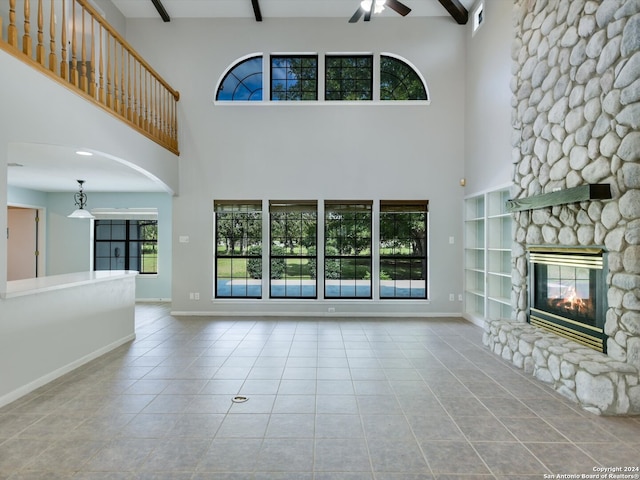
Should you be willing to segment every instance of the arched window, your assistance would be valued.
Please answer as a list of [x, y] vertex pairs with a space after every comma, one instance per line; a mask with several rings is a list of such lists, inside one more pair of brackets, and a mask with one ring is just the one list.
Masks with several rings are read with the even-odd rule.
[[[361, 101], [378, 102], [382, 101], [417, 102], [422, 105], [430, 100], [425, 80], [417, 69], [408, 61], [392, 53], [384, 53], [379, 55], [379, 70], [374, 71], [375, 59], [379, 54], [326, 54], [324, 72], [318, 71], [318, 54], [271, 54], [270, 59], [270, 67], [263, 71], [265, 56], [261, 53], [254, 53], [238, 59], [226, 70], [218, 84], [214, 102], [245, 102], [252, 101], [263, 102], [263, 92], [268, 92], [264, 103], [271, 102], [312, 101], [318, 102], [351, 101]], [[324, 96], [317, 90], [324, 83]], [[378, 83], [380, 87], [378, 97], [378, 89], [373, 88]]]
[[380, 100], [428, 100], [427, 94], [424, 81], [415, 69], [403, 60], [389, 55], [381, 55], [380, 60]]
[[260, 55], [243, 59], [230, 68], [220, 83], [216, 96], [216, 101], [261, 101], [263, 89], [263, 57]]

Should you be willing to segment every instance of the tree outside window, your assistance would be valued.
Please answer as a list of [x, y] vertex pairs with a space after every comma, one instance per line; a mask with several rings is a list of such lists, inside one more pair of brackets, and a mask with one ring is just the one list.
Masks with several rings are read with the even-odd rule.
[[371, 278], [372, 206], [371, 202], [325, 202], [325, 298], [371, 298]]
[[325, 59], [325, 100], [372, 100], [373, 90], [373, 55], [327, 55]]
[[317, 235], [317, 202], [291, 202], [271, 201], [270, 206], [270, 294], [272, 298], [292, 297], [303, 298], [317, 298], [317, 281], [316, 277], [317, 265], [316, 249]]
[[239, 203], [219, 201], [214, 204], [215, 216], [215, 296], [220, 298], [229, 297], [261, 298], [262, 294], [261, 282], [262, 276], [262, 222], [261, 201]]
[[427, 298], [426, 284], [427, 272], [427, 225], [428, 201], [407, 202], [391, 201], [381, 202], [380, 211], [380, 298]]
[[313, 55], [303, 55], [299, 56], [271, 56], [271, 100], [278, 101], [296, 101], [317, 100], [317, 56]]
[[428, 100], [425, 86], [422, 80], [416, 71], [409, 65], [405, 62], [397, 58], [385, 55], [381, 55], [380, 60], [380, 100]]

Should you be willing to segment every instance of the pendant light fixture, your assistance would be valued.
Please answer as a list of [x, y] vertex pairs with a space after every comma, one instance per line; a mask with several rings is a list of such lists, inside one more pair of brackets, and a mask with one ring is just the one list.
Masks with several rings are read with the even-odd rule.
[[83, 190], [84, 180], [77, 180], [79, 187], [79, 191], [74, 194], [74, 198], [75, 204], [78, 208], [71, 213], [67, 218], [93, 219], [95, 218], [89, 211], [84, 209], [87, 202], [87, 197]]

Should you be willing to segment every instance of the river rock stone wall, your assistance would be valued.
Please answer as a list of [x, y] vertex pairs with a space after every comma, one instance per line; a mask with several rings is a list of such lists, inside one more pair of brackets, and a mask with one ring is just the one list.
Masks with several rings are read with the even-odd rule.
[[608, 357], [640, 369], [640, 0], [515, 0], [513, 18], [515, 37], [512, 47], [512, 105], [514, 185], [511, 198], [522, 198], [591, 183], [607, 183], [611, 185], [613, 200], [584, 202], [514, 213], [512, 295], [516, 322], [526, 322], [528, 303], [526, 246], [531, 245], [603, 245], [608, 253], [607, 297], [608, 305], [605, 324]]
[[608, 307], [605, 325], [608, 355], [617, 360], [640, 366], [640, 0], [517, 0], [514, 7], [515, 38], [512, 51], [513, 132], [514, 198], [521, 198], [590, 183], [609, 183], [614, 197], [609, 201], [593, 201], [521, 212], [515, 215], [514, 248], [514, 298], [517, 320], [525, 322], [528, 305], [526, 246], [530, 244], [565, 245], [604, 245], [608, 253]]

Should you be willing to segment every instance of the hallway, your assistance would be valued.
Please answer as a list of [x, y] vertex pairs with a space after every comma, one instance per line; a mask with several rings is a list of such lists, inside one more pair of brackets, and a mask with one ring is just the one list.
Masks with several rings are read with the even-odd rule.
[[168, 304], [140, 304], [136, 314], [136, 340], [88, 364], [0, 410], [0, 480], [36, 479], [183, 480], [225, 479], [244, 480], [321, 480], [542, 479], [544, 474], [594, 473], [598, 467], [637, 467], [640, 444], [640, 417], [608, 418], [590, 415], [483, 348], [481, 329], [461, 319], [272, 318], [232, 319], [201, 317], [171, 317]]

